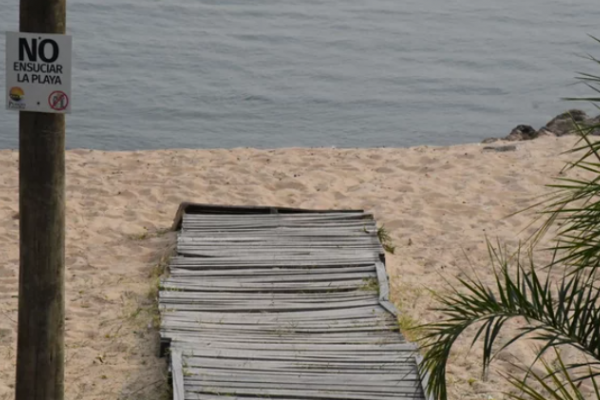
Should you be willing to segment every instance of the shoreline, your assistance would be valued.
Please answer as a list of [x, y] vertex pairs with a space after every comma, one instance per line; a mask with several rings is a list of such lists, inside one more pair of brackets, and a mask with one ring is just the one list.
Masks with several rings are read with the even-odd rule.
[[[505, 137], [489, 137], [479, 142], [460, 143], [447, 145], [423, 144], [410, 146], [398, 147], [381, 146], [377, 147], [341, 147], [335, 146], [309, 147], [303, 147], [295, 146], [270, 148], [262, 147], [243, 147], [199, 148], [171, 148], [149, 149], [123, 150], [104, 150], [92, 148], [67, 148], [66, 151], [90, 151], [123, 153], [140, 152], [165, 151], [183, 151], [187, 150], [200, 151], [210, 151], [225, 150], [236, 151], [245, 150], [268, 151], [305, 149], [369, 150], [376, 149], [408, 149], [425, 147], [426, 148], [440, 148], [481, 144], [485, 145], [508, 144], [517, 144], [513, 142], [525, 142], [545, 137], [555, 137], [572, 136], [577, 130], [575, 123], [583, 127], [590, 126], [600, 125], [600, 115], [593, 117], [589, 116], [586, 112], [578, 109], [572, 109], [564, 112], [553, 118], [540, 128], [536, 129], [529, 125], [520, 124], [516, 126]], [[18, 151], [18, 147], [8, 149], [0, 149], [0, 152], [5, 151]], [[594, 129], [593, 134], [600, 135], [600, 129]]]
[[[227, 152], [252, 151], [259, 152], [271, 152], [290, 151], [307, 150], [326, 151], [330, 150], [339, 151], [359, 151], [364, 150], [368, 151], [379, 150], [410, 150], [426, 148], [433, 149], [439, 149], [474, 146], [481, 147], [488, 147], [498, 145], [519, 145], [530, 142], [530, 140], [517, 140], [495, 139], [494, 142], [474, 142], [445, 145], [422, 144], [418, 145], [402, 147], [389, 147], [385, 146], [375, 147], [339, 147], [333, 146], [311, 147], [301, 147], [297, 146], [273, 148], [250, 147], [212, 148], [171, 148], [149, 149], [125, 150], [105, 150], [93, 148], [67, 148], [65, 153], [89, 153], [94, 152], [112, 154], [126, 154], [141, 153], [164, 152], [214, 152], [218, 151]], [[0, 153], [4, 152], [9, 153], [19, 153], [19, 148], [13, 149], [0, 149]], [[557, 135], [550, 138], [559, 138]]]

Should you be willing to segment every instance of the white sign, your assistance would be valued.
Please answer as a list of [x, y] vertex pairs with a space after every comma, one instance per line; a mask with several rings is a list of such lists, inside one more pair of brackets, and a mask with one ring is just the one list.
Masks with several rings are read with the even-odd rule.
[[69, 113], [71, 109], [71, 53], [72, 43], [71, 36], [54, 34], [43, 34], [16, 32], [7, 32], [6, 37], [6, 108], [10, 110], [55, 113]]

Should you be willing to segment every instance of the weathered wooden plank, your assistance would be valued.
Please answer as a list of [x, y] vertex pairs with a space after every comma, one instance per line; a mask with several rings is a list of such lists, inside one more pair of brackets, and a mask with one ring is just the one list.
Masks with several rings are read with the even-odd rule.
[[[187, 208], [185, 214], [181, 214], [184, 219], [194, 219], [199, 218], [208, 219], [212, 218], [219, 219], [254, 218], [292, 218], [296, 219], [307, 218], [315, 218], [319, 217], [326, 218], [332, 218], [336, 217], [351, 218], [357, 216], [371, 216], [371, 213], [366, 213], [362, 210], [306, 210], [275, 207], [237, 206], [194, 205], [195, 209]], [[197, 207], [202, 207], [201, 211]]]
[[[202, 276], [201, 282], [206, 283], [224, 283], [228, 284], [233, 282], [238, 283], [269, 283], [290, 282], [307, 283], [319, 281], [343, 281], [359, 279], [364, 280], [374, 278], [378, 275], [373, 272], [368, 272], [350, 273], [313, 274], [299, 274], [293, 273], [287, 274], [248, 276], [240, 276], [236, 277], [226, 276]], [[176, 282], [177, 278], [168, 280], [167, 282]], [[188, 276], [183, 280], [189, 280]]]
[[[303, 326], [312, 324], [319, 325], [327, 325], [331, 323], [364, 324], [373, 324], [379, 322], [396, 323], [396, 319], [387, 314], [375, 314], [369, 315], [361, 314], [353, 315], [352, 310], [342, 309], [319, 310], [317, 311], [287, 310], [279, 312], [253, 312], [247, 315], [246, 312], [235, 312], [236, 318], [228, 313], [224, 313], [219, 310], [200, 311], [190, 310], [171, 310], [164, 313], [164, 319], [166, 322], [179, 321], [190, 321], [220, 324], [248, 324], [281, 325], [285, 324], [296, 323]], [[297, 319], [284, 317], [291, 312], [305, 313], [306, 317]], [[326, 312], [339, 313], [339, 316], [333, 316], [327, 319]], [[324, 314], [322, 317], [317, 314], [319, 311]], [[192, 314], [199, 312], [197, 316]], [[309, 315], [315, 315], [312, 319]]]
[[314, 218], [301, 220], [299, 219], [294, 220], [279, 218], [263, 219], [241, 218], [237, 221], [229, 220], [188, 220], [184, 221], [182, 232], [187, 232], [191, 229], [195, 229], [200, 231], [205, 230], [217, 229], [221, 231], [235, 229], [242, 227], [251, 230], [260, 230], [266, 228], [276, 228], [285, 229], [296, 228], [300, 229], [308, 227], [312, 229], [317, 229], [320, 227], [335, 227], [339, 229], [347, 228], [350, 229], [357, 227], [371, 227], [375, 225], [374, 220], [357, 218], [351, 219], [318, 219]]
[[204, 216], [198, 218], [191, 216], [185, 218], [183, 228], [185, 229], [191, 225], [197, 224], [202, 227], [210, 226], [211, 223], [220, 227], [228, 227], [251, 222], [253, 227], [259, 227], [263, 224], [271, 223], [292, 224], [315, 223], [313, 222], [328, 223], [338, 223], [338, 224], [362, 222], [367, 223], [374, 220], [367, 216], [358, 214], [353, 216], [336, 216], [326, 217], [310, 216], [298, 218], [299, 217], [273, 216], [264, 216], [260, 217], [250, 216], [238, 216], [238, 218], [211, 218]]
[[[311, 373], [305, 372], [300, 374], [281, 371], [277, 371], [269, 373], [248, 370], [244, 371], [238, 371], [211, 369], [193, 368], [193, 374], [190, 378], [191, 381], [201, 379], [225, 382], [241, 382], [296, 383], [309, 384], [313, 383], [320, 384], [330, 382], [334, 379], [337, 384], [355, 383], [359, 382], [369, 386], [373, 385], [402, 384], [402, 376], [396, 373], [386, 374], [385, 373], [364, 375], [358, 374], [329, 374]], [[407, 380], [409, 385], [413, 385], [414, 381]]]
[[374, 265], [376, 265], [376, 272], [379, 285], [379, 299], [383, 301], [389, 300], [389, 286], [387, 277], [387, 273], [384, 265], [380, 261]]
[[319, 293], [298, 293], [294, 292], [274, 293], [260, 293], [262, 292], [248, 294], [231, 292], [219, 292], [215, 293], [180, 291], [170, 291], [164, 290], [160, 292], [161, 302], [180, 299], [198, 299], [208, 301], [231, 300], [229, 301], [244, 300], [250, 301], [257, 300], [292, 301], [311, 303], [312, 302], [358, 300], [370, 299], [375, 297], [373, 293], [365, 290], [361, 290]]
[[[370, 306], [356, 307], [356, 309], [342, 309], [320, 310], [311, 309], [305, 310], [289, 310], [278, 312], [265, 312], [254, 310], [241, 312], [223, 313], [219, 313], [215, 311], [177, 311], [165, 305], [164, 314], [165, 320], [202, 320], [225, 323], [225, 322], [252, 323], [284, 323], [288, 322], [311, 323], [316, 322], [320, 323], [338, 320], [346, 320], [353, 321], [368, 320], [371, 322], [377, 320], [395, 321], [396, 319], [389, 314], [383, 312], [379, 305], [375, 306]], [[298, 318], [294, 318], [294, 313], [299, 313]], [[376, 310], [369, 314], [367, 310]], [[372, 301], [376, 302], [378, 301], [375, 297]]]
[[173, 391], [173, 400], [185, 400], [184, 381], [182, 360], [182, 356], [181, 352], [177, 350], [173, 350], [171, 353], [171, 368]]
[[204, 267], [209, 267], [213, 269], [218, 269], [226, 267], [235, 267], [239, 268], [250, 267], [296, 267], [328, 267], [333, 268], [341, 266], [343, 267], [354, 266], [370, 266], [379, 260], [379, 256], [374, 254], [363, 254], [359, 256], [354, 254], [348, 255], [341, 255], [338, 257], [326, 257], [321, 254], [314, 255], [310, 254], [301, 258], [284, 254], [267, 256], [263, 255], [248, 255], [245, 257], [239, 257], [225, 256], [218, 258], [184, 257], [181, 255], [171, 260], [171, 267], [195, 267], [199, 268]]
[[[261, 395], [257, 396], [251, 396], [245, 395], [240, 397], [236, 395], [230, 393], [216, 394], [207, 394], [194, 392], [186, 392], [186, 400], [223, 400], [223, 396], [227, 396], [226, 399], [229, 400], [263, 400], [266, 398], [275, 398], [270, 396], [266, 397]], [[422, 396], [416, 395], [410, 394], [399, 394], [395, 396], [390, 399], [397, 400], [421, 400]], [[276, 399], [279, 400], [287, 400], [310, 399], [306, 396], [301, 397], [295, 396], [296, 397], [277, 396]], [[388, 399], [383, 397], [382, 397], [379, 399]]]
[[398, 331], [396, 323], [383, 322], [371, 323], [367, 321], [361, 324], [308, 324], [278, 324], [274, 323], [270, 325], [253, 326], [250, 324], [220, 324], [191, 321], [166, 321], [163, 327], [163, 332], [172, 331], [191, 332], [195, 331], [203, 334], [219, 330], [232, 333], [247, 334], [255, 333], [284, 335], [297, 334], [336, 333], [353, 333], [387, 331]]
[[364, 259], [372, 259], [372, 254], [366, 255], [365, 252], [369, 252], [369, 250], [339, 249], [314, 249], [300, 248], [293, 250], [288, 250], [274, 247], [267, 252], [265, 250], [248, 248], [249, 249], [239, 249], [233, 248], [220, 250], [216, 249], [212, 250], [207, 250], [188, 248], [178, 249], [179, 254], [187, 256], [206, 257], [211, 257], [215, 258], [222, 257], [230, 257], [235, 256], [239, 257], [252, 256], [258, 256], [266, 254], [273, 254], [273, 257], [269, 257], [267, 261], [276, 260], [278, 256], [301, 261], [308, 259], [318, 258], [320, 260], [324, 260], [337, 259], [341, 257], [364, 257]]
[[[216, 234], [208, 234], [197, 237], [185, 236], [178, 239], [178, 247], [216, 248], [217, 249], [225, 247], [240, 248], [250, 248], [254, 246], [258, 246], [292, 248], [297, 247], [309, 246], [313, 247], [321, 245], [338, 246], [344, 246], [351, 250], [353, 246], [364, 246], [370, 249], [378, 247], [379, 244], [376, 237], [369, 236], [352, 238], [343, 237], [315, 238], [309, 239], [304, 237], [288, 236], [280, 234], [264, 236], [251, 232], [252, 238], [245, 239], [233, 237], [217, 237]], [[358, 247], [355, 250], [359, 251], [362, 250]], [[210, 239], [206, 238], [210, 235]]]
[[305, 341], [309, 339], [314, 339], [316, 343], [342, 343], [346, 344], [377, 343], [389, 343], [397, 341], [404, 342], [403, 337], [395, 331], [357, 332], [342, 333], [330, 332], [305, 334], [297, 333], [293, 335], [278, 335], [271, 332], [246, 332], [224, 331], [215, 330], [214, 332], [206, 331], [201, 336], [193, 332], [171, 330], [172, 339], [176, 341], [192, 341], [210, 339], [228, 341], [240, 341], [240, 343], [256, 341], [268, 343], [290, 343], [293, 341]]
[[[345, 373], [360, 374], [379, 374], [383, 372], [388, 373], [394, 372], [402, 375], [402, 379], [410, 379], [414, 380], [419, 379], [414, 362], [409, 364], [410, 359], [414, 361], [414, 357], [409, 357], [405, 360], [401, 360], [386, 363], [368, 362], [354, 363], [350, 362], [344, 363], [332, 361], [330, 362], [324, 361], [298, 362], [274, 360], [269, 361], [259, 360], [227, 360], [229, 359], [190, 357], [187, 361], [187, 370], [191, 370], [194, 368], [204, 368], [226, 370], [224, 369], [241, 371], [250, 370], [266, 372], [283, 371], [302, 373], [307, 372], [331, 374]], [[412, 365], [410, 372], [406, 372], [405, 365]]]
[[233, 350], [238, 349], [248, 351], [302, 351], [325, 352], [330, 353], [343, 352], [358, 355], [366, 353], [380, 353], [409, 352], [415, 354], [417, 349], [415, 345], [411, 343], [401, 343], [374, 345], [370, 344], [323, 344], [313, 343], [300, 345], [284, 343], [253, 344], [226, 343], [215, 341], [210, 341], [200, 337], [196, 343], [184, 343], [178, 342], [174, 344], [179, 348], [187, 350], [186, 353], [192, 351], [200, 345], [215, 349], [223, 348], [229, 350]]
[[[355, 224], [354, 226], [342, 227], [333, 225], [316, 227], [316, 226], [307, 225], [295, 227], [291, 226], [266, 226], [258, 228], [251, 228], [248, 226], [241, 226], [229, 228], [226, 231], [222, 228], [205, 228], [203, 229], [197, 228], [181, 232], [178, 238], [187, 237], [191, 238], [202, 237], [223, 237], [225, 233], [230, 234], [232, 238], [244, 236], [274, 237], [279, 233], [278, 237], [291, 237], [295, 236], [304, 237], [312, 232], [317, 232], [321, 229], [327, 229], [332, 231], [335, 235], [331, 236], [341, 237], [345, 230], [347, 234], [347, 239], [350, 240], [363, 237], [373, 243], [376, 238], [374, 234], [377, 229], [375, 225], [365, 224]], [[329, 236], [323, 236], [324, 239]]]
[[380, 305], [390, 312], [392, 315], [397, 316], [398, 316], [398, 311], [393, 303], [392, 302], [383, 300], [385, 301], [379, 301]]
[[191, 311], [208, 312], [212, 311], [229, 312], [239, 312], [260, 310], [260, 312], [276, 312], [316, 310], [327, 310], [344, 309], [353, 306], [362, 306], [366, 305], [377, 304], [377, 300], [370, 301], [348, 302], [342, 303], [308, 304], [275, 302], [277, 303], [265, 302], [256, 302], [254, 307], [244, 302], [229, 304], [208, 304], [197, 302], [184, 304], [180, 303], [176, 303], [166, 304], [167, 309], [178, 311]]
[[[220, 329], [231, 331], [243, 326], [251, 329], [260, 330], [279, 328], [288, 330], [293, 327], [300, 328], [331, 328], [377, 326], [384, 326], [392, 328], [397, 328], [397, 323], [394, 319], [388, 318], [372, 318], [350, 319], [346, 320], [340, 319], [330, 321], [326, 320], [306, 321], [283, 320], [271, 319], [248, 319], [237, 321], [202, 318], [185, 318], [165, 316], [164, 328], [177, 328], [177, 326], [185, 325], [192, 328], [203, 329]], [[215, 314], [224, 314], [222, 310], [218, 310]]]
[[175, 275], [181, 277], [188, 279], [194, 277], [243, 277], [247, 275], [256, 276], [266, 275], [269, 276], [288, 275], [292, 274], [299, 275], [321, 275], [333, 273], [339, 274], [346, 273], [376, 273], [375, 266], [359, 266], [357, 267], [321, 268], [288, 268], [282, 267], [260, 268], [230, 269], [216, 269], [195, 271], [187, 269], [177, 269], [171, 272], [171, 276]]
[[348, 363], [353, 365], [391, 363], [403, 363], [413, 365], [415, 364], [411, 362], [415, 352], [410, 351], [406, 352], [393, 352], [387, 353], [381, 352], [377, 352], [354, 354], [350, 352], [339, 352], [291, 351], [269, 351], [265, 349], [261, 351], [252, 351], [237, 349], [230, 350], [221, 348], [217, 349], [205, 348], [193, 349], [193, 357], [199, 357], [207, 359], [247, 360], [251, 359], [254, 361], [269, 361], [310, 362], [314, 363], [318, 362], [322, 362], [326, 365], [331, 365], [331, 363]]
[[238, 241], [229, 239], [217, 241], [213, 239], [212, 242], [202, 238], [195, 240], [185, 240], [181, 239], [177, 242], [179, 250], [192, 248], [201, 249], [211, 249], [218, 250], [230, 248], [235, 249], [253, 249], [265, 253], [280, 249], [285, 252], [289, 252], [299, 249], [308, 249], [324, 253], [339, 249], [349, 252], [372, 251], [379, 248], [380, 244], [376, 240], [376, 238], [370, 238], [350, 240], [322, 239], [324, 240], [306, 240], [296, 237], [287, 237], [279, 235], [277, 237], [267, 238], [254, 238], [254, 240], [242, 241]]
[[[297, 309], [302, 308], [318, 310], [327, 310], [340, 309], [345, 310], [350, 307], [369, 306], [374, 306], [379, 304], [377, 298], [369, 297], [342, 298], [326, 303], [319, 299], [278, 298], [259, 298], [254, 296], [260, 293], [249, 293], [247, 299], [236, 298], [232, 299], [220, 298], [211, 299], [204, 296], [200, 297], [186, 296], [170, 297], [162, 296], [161, 303], [165, 312], [176, 311], [183, 310], [179, 305], [186, 307], [195, 305], [198, 306], [218, 308], [221, 307], [231, 307], [235, 306], [246, 308], [248, 312], [263, 312], [267, 311], [264, 307], [272, 308], [275, 307], [288, 307]], [[185, 294], [190, 293], [195, 294], [199, 292], [177, 292]], [[279, 311], [282, 312], [293, 311], [293, 309]], [[249, 308], [249, 304], [255, 306]], [[207, 310], [208, 313], [213, 310]]]
[[[303, 334], [328, 333], [342, 333], [365, 332], [372, 332], [393, 330], [398, 331], [398, 329], [391, 326], [370, 326], [351, 328], [336, 328], [332, 327], [314, 328], [293, 328], [279, 327], [275, 326], [269, 329], [268, 327], [261, 327], [255, 328], [248, 326], [237, 326], [232, 328], [228, 325], [221, 327], [206, 327], [202, 324], [198, 324], [198, 326], [191, 326], [187, 327], [181, 326], [177, 326], [173, 328], [169, 327], [171, 330], [197, 332], [200, 335], [206, 332], [214, 332], [219, 331], [234, 330], [240, 333], [251, 332], [257, 332], [270, 333], [278, 335]], [[168, 330], [164, 328], [164, 332], [168, 332]]]
[[399, 389], [397, 394], [386, 396], [385, 394], [368, 392], [337, 391], [329, 390], [313, 390], [305, 388], [301, 391], [295, 390], [276, 389], [266, 388], [261, 389], [245, 388], [238, 388], [234, 390], [228, 391], [224, 388], [218, 388], [210, 389], [199, 386], [189, 385], [185, 392], [195, 392], [212, 394], [216, 394], [220, 396], [245, 396], [249, 395], [258, 396], [265, 398], [287, 396], [293, 397], [300, 396], [305, 399], [307, 398], [326, 399], [355, 400], [370, 400], [393, 399], [397, 398], [398, 393], [407, 394]]
[[281, 322], [263, 323], [259, 321], [261, 325], [257, 326], [247, 322], [231, 323], [208, 322], [201, 320], [192, 320], [184, 321], [171, 319], [164, 322], [163, 329], [168, 330], [195, 331], [202, 332], [209, 330], [237, 331], [241, 332], [258, 331], [288, 333], [286, 334], [294, 333], [298, 334], [302, 333], [331, 332], [363, 332], [373, 330], [397, 330], [397, 323], [392, 321], [380, 320], [361, 320], [359, 323], [349, 322], [344, 323], [340, 321], [329, 323], [324, 322], [318, 323], [307, 323]]
[[[432, 394], [428, 393], [429, 379], [429, 374], [430, 373], [426, 372], [422, 374], [421, 375], [421, 379], [420, 381], [422, 388], [423, 393], [426, 400], [435, 400]], [[420, 368], [423, 360], [423, 358], [420, 354], [416, 354], [415, 356], [415, 360], [417, 365], [417, 368]]]
[[262, 379], [258, 382], [230, 380], [221, 380], [209, 379], [205, 376], [198, 377], [192, 376], [186, 380], [188, 384], [188, 390], [201, 387], [205, 388], [205, 391], [209, 392], [216, 388], [225, 389], [271, 389], [294, 390], [300, 391], [309, 388], [312, 390], [319, 390], [335, 392], [359, 392], [373, 394], [384, 394], [392, 396], [399, 393], [405, 392], [408, 390], [413, 391], [418, 387], [419, 383], [415, 381], [403, 380], [398, 380], [391, 385], [386, 385], [382, 382], [377, 382], [369, 384], [371, 382], [360, 380], [342, 382], [334, 376], [326, 381], [320, 382], [311, 381], [307, 382], [294, 382], [284, 381], [274, 382]]
[[375, 224], [369, 221], [330, 222], [313, 220], [304, 222], [292, 221], [272, 220], [274, 221], [255, 221], [239, 222], [230, 224], [222, 223], [218, 223], [212, 224], [208, 222], [193, 222], [185, 223], [182, 233], [186, 233], [191, 231], [204, 232], [214, 230], [221, 232], [225, 230], [244, 231], [284, 230], [288, 229], [317, 229], [321, 228], [346, 229], [356, 232], [362, 230], [366, 233], [370, 233], [375, 230]]
[[375, 248], [379, 243], [377, 237], [360, 233], [345, 234], [341, 233], [335, 235], [331, 234], [327, 236], [317, 236], [308, 232], [300, 234], [283, 234], [280, 232], [273, 232], [269, 234], [259, 234], [253, 232], [242, 235], [226, 235], [215, 233], [197, 233], [193, 235], [180, 236], [178, 239], [178, 245], [209, 246], [242, 246], [266, 244], [278, 244], [286, 246], [299, 244], [308, 245], [328, 244], [335, 245], [341, 245], [345, 244], [352, 245], [356, 244], [361, 245], [370, 245]]
[[364, 287], [365, 283], [362, 279], [325, 282], [300, 282], [271, 284], [267, 283], [238, 283], [234, 281], [230, 282], [209, 282], [187, 283], [183, 280], [175, 279], [170, 279], [162, 284], [164, 290], [170, 290], [175, 291], [179, 290], [200, 291], [214, 291], [223, 292], [221, 291], [251, 292], [255, 291], [262, 292], [268, 291], [277, 292], [283, 292], [294, 291], [298, 292], [305, 291], [322, 291], [355, 289]]
[[[300, 345], [321, 344], [355, 344], [406, 343], [405, 341], [388, 338], [373, 340], [366, 339], [362, 340], [358, 339], [352, 340], [341, 338], [324, 339], [304, 340], [300, 338], [295, 340], [286, 339], [285, 337], [264, 337], [257, 335], [230, 335], [226, 333], [222, 335], [221, 343], [233, 343], [262, 345], [279, 344], [296, 344]], [[212, 340], [208, 339], [198, 339], [197, 335], [190, 332], [177, 332], [173, 334], [173, 339], [179, 342], [187, 343], [191, 346], [212, 345]], [[203, 338], [206, 336], [214, 337], [218, 332], [204, 334]], [[182, 344], [181, 348], [186, 348]]]
[[180, 205], [176, 214], [173, 225], [173, 230], [180, 229], [183, 218], [193, 218], [193, 216], [199, 214], [205, 216], [218, 214], [221, 215], [234, 215], [263, 214], [261, 215], [276, 213], [282, 216], [289, 213], [294, 215], [303, 214], [347, 214], [351, 215], [356, 214], [363, 214], [363, 210], [338, 210], [334, 211], [330, 210], [301, 210], [290, 208], [275, 207], [243, 206], [223, 206], [200, 204], [184, 202]]
[[[176, 343], [177, 347], [181, 349], [185, 349], [187, 355], [193, 354], [195, 356], [218, 356], [222, 355], [232, 358], [244, 357], [248, 355], [256, 355], [264, 356], [270, 354], [284, 355], [287, 356], [292, 355], [313, 356], [321, 358], [324, 356], [331, 356], [335, 357], [342, 356], [353, 356], [360, 360], [364, 357], [378, 356], [392, 358], [399, 356], [405, 357], [410, 354], [416, 355], [416, 349], [410, 344], [397, 344], [381, 346], [350, 344], [330, 345], [308, 344], [300, 345], [278, 344], [265, 344], [261, 346], [257, 344], [253, 346], [238, 346], [209, 341], [199, 341], [192, 343]], [[205, 348], [198, 349], [199, 345], [204, 345]]]
[[171, 319], [165, 320], [164, 329], [188, 331], [195, 330], [202, 332], [219, 329], [230, 332], [235, 331], [244, 332], [248, 333], [252, 331], [263, 331], [265, 334], [279, 332], [288, 334], [292, 333], [299, 334], [304, 333], [308, 334], [315, 333], [367, 332], [372, 331], [383, 331], [387, 330], [394, 331], [398, 330], [397, 323], [391, 321], [377, 320], [362, 320], [356, 323], [351, 322], [346, 324], [338, 323], [333, 323], [329, 324], [325, 322], [297, 324], [293, 322], [283, 322], [280, 324], [276, 322], [268, 323], [259, 322], [261, 326], [254, 326], [250, 323], [241, 322], [237, 324], [233, 323], [216, 323], [204, 322], [201, 320], [176, 320]]
[[317, 310], [291, 312], [269, 313], [254, 312], [218, 314], [207, 312], [172, 312], [166, 311], [163, 315], [168, 318], [203, 319], [211, 319], [216, 317], [216, 321], [224, 321], [231, 320], [235, 321], [246, 320], [254, 321], [256, 317], [261, 321], [305, 321], [303, 320], [312, 321], [320, 319], [332, 320], [341, 318], [346, 319], [386, 317], [391, 320], [396, 320], [378, 306], [374, 307], [363, 307], [345, 310], [341, 310], [315, 311]]

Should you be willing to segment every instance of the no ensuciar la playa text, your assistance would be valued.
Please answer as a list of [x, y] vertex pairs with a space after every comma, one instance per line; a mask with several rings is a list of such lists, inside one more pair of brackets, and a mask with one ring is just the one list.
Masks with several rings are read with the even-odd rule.
[[[47, 39], [41, 40], [41, 36], [39, 41], [32, 38], [30, 43], [26, 38], [19, 38], [19, 61], [13, 63], [13, 71], [17, 73], [17, 82], [22, 83], [34, 83], [41, 84], [62, 85], [61, 75], [63, 74], [63, 65], [54, 62], [58, 61], [60, 49], [57, 42], [51, 39]], [[43, 61], [39, 63], [38, 58]]]
[[[62, 83], [60, 75], [63, 74], [63, 65], [31, 62], [14, 62], [13, 67], [14, 71], [19, 72], [17, 75], [17, 81], [20, 82], [46, 84], [61, 85]], [[56, 74], [54, 75], [48, 75], [50, 74]]]

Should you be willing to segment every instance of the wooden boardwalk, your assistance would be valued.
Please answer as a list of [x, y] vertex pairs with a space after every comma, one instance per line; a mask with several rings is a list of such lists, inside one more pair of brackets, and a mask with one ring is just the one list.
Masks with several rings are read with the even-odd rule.
[[174, 400], [212, 400], [221, 397], [244, 400], [261, 399], [295, 400], [302, 399], [352, 399], [356, 400], [425, 399], [417, 368], [415, 346], [406, 342], [399, 332], [395, 308], [388, 300], [389, 291], [382, 247], [377, 237], [377, 228], [372, 216], [361, 211], [314, 212], [277, 208], [236, 208], [183, 204], [174, 225], [179, 230], [176, 256], [171, 260], [169, 277], [162, 282], [159, 298], [162, 319], [161, 337], [170, 357]]

